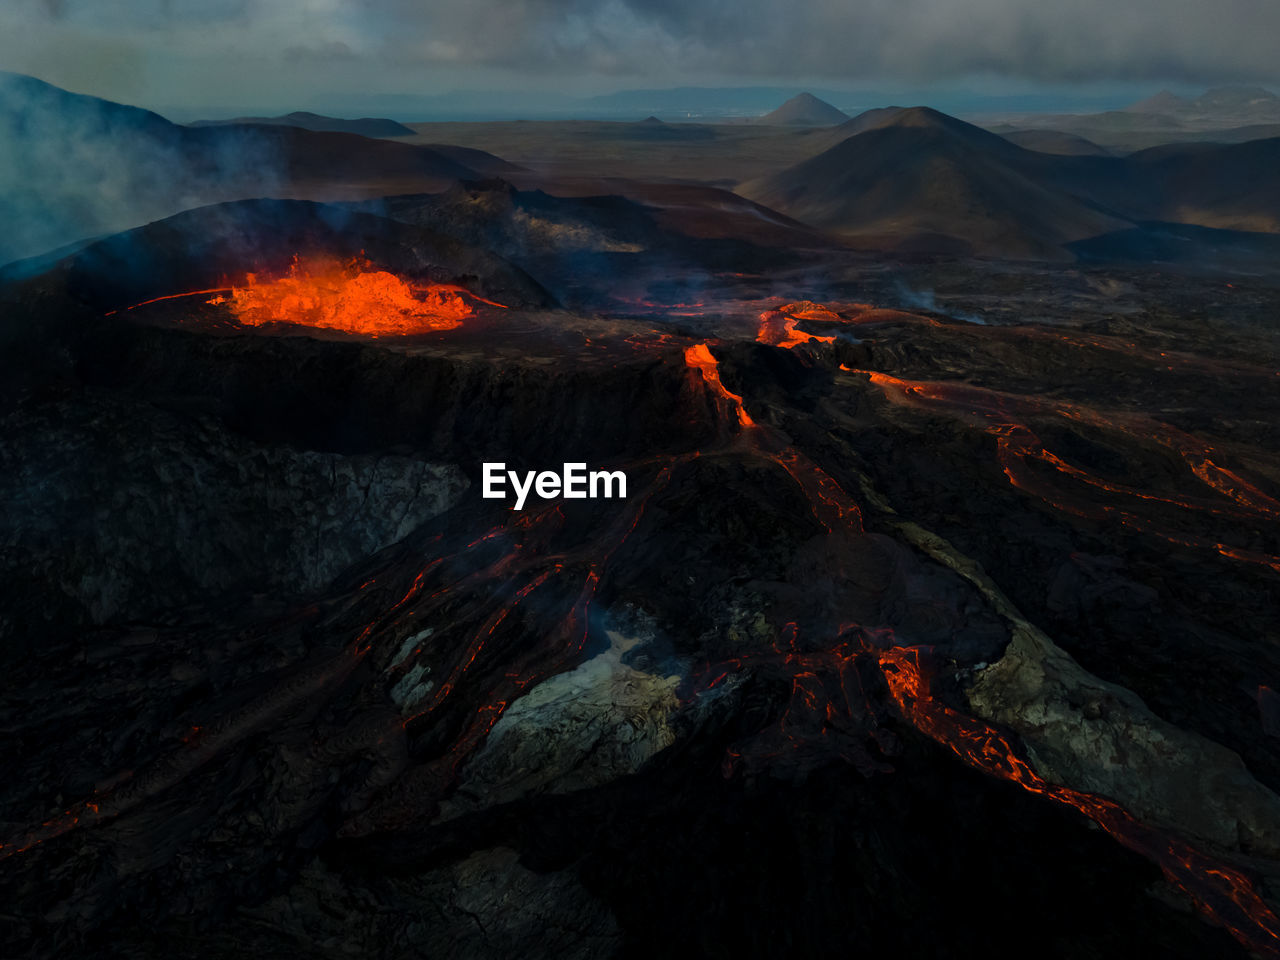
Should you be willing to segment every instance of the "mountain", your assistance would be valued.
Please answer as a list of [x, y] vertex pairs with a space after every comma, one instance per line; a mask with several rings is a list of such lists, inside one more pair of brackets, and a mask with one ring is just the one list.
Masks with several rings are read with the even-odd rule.
[[6, 228], [0, 238], [0, 263], [33, 255], [88, 237], [121, 230], [197, 206], [230, 199], [267, 196], [306, 196], [313, 199], [347, 199], [393, 188], [402, 192], [442, 189], [453, 181], [495, 174], [512, 168], [491, 154], [460, 148], [419, 146], [343, 133], [313, 131], [293, 126], [234, 124], [191, 128], [175, 124], [149, 111], [67, 91], [28, 76], [0, 72], [0, 217]]
[[1228, 85], [1210, 89], [1193, 99], [1176, 96], [1167, 90], [1127, 107], [1124, 112], [1142, 113], [1163, 115], [1180, 119], [1240, 123], [1263, 123], [1280, 122], [1280, 96], [1260, 86]]
[[831, 132], [845, 138], [880, 126], [886, 122], [902, 114], [907, 109], [897, 106], [886, 107], [869, 109], [846, 121]]
[[829, 126], [843, 123], [849, 119], [848, 115], [826, 102], [806, 92], [793, 97], [774, 110], [758, 118], [757, 122], [770, 125], [801, 126]]
[[802, 221], [878, 246], [1034, 257], [1063, 256], [1062, 244], [1126, 227], [1126, 222], [1041, 183], [1023, 169], [1024, 157], [1032, 154], [998, 136], [928, 108], [918, 107], [854, 119], [867, 128], [818, 155], [779, 173], [744, 184], [739, 193]]
[[[417, 149], [425, 149], [486, 177], [501, 176], [525, 170], [521, 166], [514, 164], [484, 150], [450, 144], [429, 143], [417, 145]], [[455, 179], [469, 179], [464, 176]]]
[[[758, 86], [746, 87], [712, 87], [684, 86], [668, 88], [623, 90], [590, 97], [576, 102], [571, 108], [576, 116], [618, 115], [623, 114], [642, 115], [649, 113], [668, 116], [758, 116], [774, 108], [779, 103], [800, 93], [795, 87]], [[838, 91], [816, 90], [816, 96], [828, 100], [846, 98], [849, 94]]]
[[1123, 109], [1128, 112], [1173, 116], [1183, 113], [1191, 107], [1191, 100], [1178, 96], [1167, 90], [1163, 90], [1154, 95], [1139, 101]]
[[393, 120], [381, 118], [346, 119], [329, 117], [304, 111], [299, 111], [277, 117], [251, 117], [214, 121], [196, 121], [187, 125], [192, 127], [221, 126], [240, 124], [258, 124], [296, 127], [312, 131], [349, 133], [372, 138], [388, 138], [414, 136], [416, 131]]
[[1134, 170], [1134, 180], [1144, 184], [1151, 197], [1148, 207], [1158, 214], [1153, 219], [1233, 230], [1275, 233], [1280, 232], [1280, 136], [1234, 144], [1176, 144], [1154, 148], [1131, 155], [1124, 162]]
[[988, 127], [1003, 135], [1016, 130], [1046, 130], [1083, 137], [1114, 153], [1129, 153], [1168, 143], [1193, 141], [1235, 143], [1272, 136], [1280, 126], [1280, 97], [1263, 87], [1235, 85], [1213, 88], [1196, 97], [1181, 96], [1165, 90], [1123, 108], [1088, 114], [1036, 114], [1011, 116], [1004, 122]]
[[1280, 121], [1280, 97], [1265, 88], [1251, 86], [1229, 86], [1210, 89], [1192, 102], [1192, 112], [1202, 116], [1228, 119], [1235, 121], [1270, 122]]
[[1168, 145], [1122, 157], [1025, 149], [1005, 138], [925, 107], [858, 116], [843, 128], [862, 130], [808, 160], [778, 173], [740, 185], [740, 194], [811, 225], [833, 231], [864, 245], [1023, 257], [1064, 257], [1066, 245], [1148, 221], [1256, 232], [1280, 233], [1280, 137], [1235, 144], [1190, 143]]

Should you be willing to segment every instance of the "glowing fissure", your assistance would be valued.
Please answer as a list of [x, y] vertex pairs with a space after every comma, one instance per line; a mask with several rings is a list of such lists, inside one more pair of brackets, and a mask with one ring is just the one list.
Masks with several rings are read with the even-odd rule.
[[[576, 598], [550, 632], [542, 636], [542, 642], [512, 657], [497, 687], [489, 691], [444, 755], [410, 772], [409, 781], [419, 780], [427, 797], [439, 797], [455, 783], [466, 760], [483, 744], [490, 731], [521, 693], [549, 677], [575, 667], [587, 644], [589, 609], [608, 559], [631, 536], [651, 496], [665, 487], [675, 466], [693, 459], [693, 454], [671, 458], [642, 492], [628, 502], [628, 507], [591, 547], [569, 554], [545, 553], [543, 548], [565, 519], [556, 504], [514, 517], [507, 525], [470, 543], [466, 549], [488, 542], [504, 531], [514, 536], [510, 549], [487, 567], [438, 590], [406, 614], [420, 622], [433, 618], [436, 608], [462, 587], [505, 580], [504, 588], [496, 591], [494, 609], [464, 645], [447, 677], [430, 700], [402, 721], [406, 727], [444, 707], [502, 626], [517, 608], [571, 566], [586, 566]], [[339, 835], [356, 836], [398, 825], [421, 814], [419, 807], [406, 808], [391, 797], [345, 824]], [[508, 594], [509, 586], [523, 579], [523, 584]], [[409, 665], [406, 659], [395, 667], [401, 672]]]
[[723, 384], [720, 378], [717, 361], [706, 343], [699, 343], [685, 349], [685, 361], [688, 367], [699, 372], [703, 381], [715, 397], [724, 402], [735, 412], [739, 424], [744, 427], [754, 426], [754, 422], [745, 409], [743, 398], [729, 391]]
[[[219, 287], [160, 296], [131, 305], [123, 309], [130, 311], [155, 303], [197, 296], [218, 295], [231, 292], [233, 288], [229, 287]], [[106, 316], [111, 316], [117, 314], [117, 310], [107, 311]]]
[[[732, 411], [744, 433], [747, 445], [753, 452], [782, 466], [804, 491], [816, 518], [829, 531], [848, 524], [861, 528], [861, 510], [835, 480], [797, 449], [779, 439], [776, 431], [756, 423], [745, 410], [743, 398], [727, 389], [720, 378], [717, 361], [705, 342], [685, 349], [685, 361], [687, 366], [698, 371], [709, 391]], [[771, 452], [770, 447], [779, 448], [778, 452]]]
[[[1230, 559], [1260, 565], [1280, 573], [1280, 557], [1227, 544], [1206, 536], [1181, 532], [1118, 507], [1072, 500], [1027, 468], [1027, 460], [1038, 460], [1055, 468], [1060, 474], [1102, 490], [1142, 502], [1155, 502], [1194, 512], [1252, 520], [1280, 518], [1280, 503], [1234, 472], [1217, 466], [1209, 457], [1214, 451], [1208, 445], [1170, 426], [1133, 414], [1104, 415], [1080, 406], [1009, 395], [970, 385], [911, 381], [874, 371], [857, 371], [865, 374], [893, 401], [951, 415], [996, 437], [998, 462], [1012, 485], [1064, 512], [1088, 519], [1111, 519], [1174, 544], [1212, 550]], [[1034, 432], [1015, 417], [1029, 413], [1050, 413], [1100, 429], [1119, 430], [1132, 438], [1156, 443], [1176, 453], [1200, 482], [1232, 502], [1226, 504], [1181, 497], [1163, 497], [1108, 482], [1066, 462], [1045, 448]]]
[[920, 648], [896, 648], [880, 652], [879, 661], [893, 699], [905, 718], [920, 731], [955, 752], [964, 762], [994, 777], [1012, 781], [1024, 789], [1078, 810], [1094, 821], [1126, 847], [1157, 863], [1170, 881], [1188, 893], [1203, 912], [1231, 932], [1234, 937], [1250, 949], [1269, 956], [1280, 954], [1280, 922], [1244, 874], [1137, 820], [1120, 805], [1107, 798], [1048, 783], [1034, 771], [996, 729], [975, 718], [955, 711], [931, 696]]
[[[985, 722], [954, 710], [931, 695], [918, 648], [893, 646], [891, 630], [874, 630], [876, 652], [860, 637], [861, 628], [851, 624], [841, 630], [842, 642], [828, 651], [798, 652], [795, 623], [788, 623], [771, 652], [706, 666], [695, 693], [712, 689], [728, 675], [756, 663], [773, 662], [792, 670], [792, 696], [777, 729], [782, 740], [796, 750], [815, 734], [823, 737], [856, 711], [848, 682], [859, 678], [853, 663], [861, 656], [874, 656], [902, 718], [976, 769], [1083, 812], [1126, 847], [1156, 863], [1171, 882], [1187, 892], [1202, 912], [1227, 929], [1239, 942], [1264, 955], [1280, 957], [1280, 922], [1255, 890], [1249, 878], [1239, 871], [1137, 820], [1115, 801], [1045, 782], [1018, 754], [1006, 738]], [[765, 450], [764, 437], [773, 432], [739, 417], [757, 453], [783, 466], [804, 492], [817, 519], [833, 535], [846, 536], [862, 532], [861, 510], [836, 481], [789, 445], [774, 455]], [[1007, 398], [974, 388], [959, 388], [953, 403], [988, 424], [1014, 456], [1005, 464], [1042, 453], [1049, 462], [1056, 460], [1025, 427], [1010, 421], [1003, 413]], [[743, 415], [741, 397], [724, 389], [709, 348], [686, 350], [686, 362], [701, 371], [712, 393], [730, 401], [730, 408]], [[1227, 495], [1250, 508], [1270, 513], [1268, 498], [1232, 474]], [[925, 396], [942, 385], [919, 384], [864, 370], [879, 386], [896, 388], [904, 397]], [[841, 755], [865, 773], [878, 767], [864, 750], [844, 750]], [[731, 748], [725, 759], [724, 773], [731, 774], [742, 755]], [[797, 713], [814, 717], [802, 723]], [[1177, 437], [1170, 427], [1164, 438]]]

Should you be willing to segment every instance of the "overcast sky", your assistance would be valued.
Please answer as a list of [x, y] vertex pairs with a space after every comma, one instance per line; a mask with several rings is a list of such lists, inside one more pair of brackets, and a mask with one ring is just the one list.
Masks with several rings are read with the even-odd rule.
[[681, 84], [808, 84], [840, 89], [921, 89], [973, 82], [1014, 91], [1045, 87], [1198, 86], [1243, 80], [1276, 86], [1280, 76], [1280, 0], [0, 0], [0, 68], [29, 73], [74, 90], [157, 108], [239, 107], [268, 109], [315, 104], [339, 92], [433, 94], [455, 89], [504, 89], [585, 94]]

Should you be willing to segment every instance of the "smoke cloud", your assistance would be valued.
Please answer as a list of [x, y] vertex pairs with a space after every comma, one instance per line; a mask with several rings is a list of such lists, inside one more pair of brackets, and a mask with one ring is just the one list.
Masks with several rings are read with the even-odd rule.
[[271, 193], [281, 179], [282, 159], [270, 137], [248, 128], [186, 129], [145, 110], [104, 102], [91, 97], [73, 95], [32, 78], [0, 73], [0, 223], [0, 263], [43, 253], [78, 240], [125, 229], [192, 207], [238, 195]]

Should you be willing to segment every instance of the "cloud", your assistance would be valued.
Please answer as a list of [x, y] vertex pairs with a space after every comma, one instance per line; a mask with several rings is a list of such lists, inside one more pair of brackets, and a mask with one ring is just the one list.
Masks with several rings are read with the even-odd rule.
[[285, 47], [282, 52], [285, 59], [291, 61], [317, 61], [326, 63], [354, 59], [357, 55], [346, 42], [334, 40], [312, 46], [296, 44]]
[[1280, 4], [1267, 0], [1113, 0], [805, 0], [782, 5], [772, 0], [628, 0], [626, 8], [636, 20], [659, 28], [679, 57], [713, 64], [721, 70], [765, 76], [892, 77], [909, 80], [932, 80], [984, 73], [1041, 81], [1162, 79], [1213, 80], [1275, 77], [1279, 71]]
[[131, 44], [155, 86], [184, 87], [181, 64], [188, 64], [203, 93], [222, 81], [239, 96], [253, 81], [278, 87], [288, 75], [300, 87], [377, 79], [388, 89], [424, 76], [456, 76], [459, 85], [486, 71], [540, 78], [569, 77], [643, 78], [648, 85], [716, 77], [794, 80], [941, 82], [980, 74], [1034, 82], [1131, 81], [1205, 83], [1236, 80], [1274, 81], [1280, 74], [1280, 2], [1267, 0], [910, 0], [616, 0], [54, 0], [6, 0], [0, 14], [0, 62], [31, 66], [38, 50], [43, 74], [55, 80], [87, 44]]

